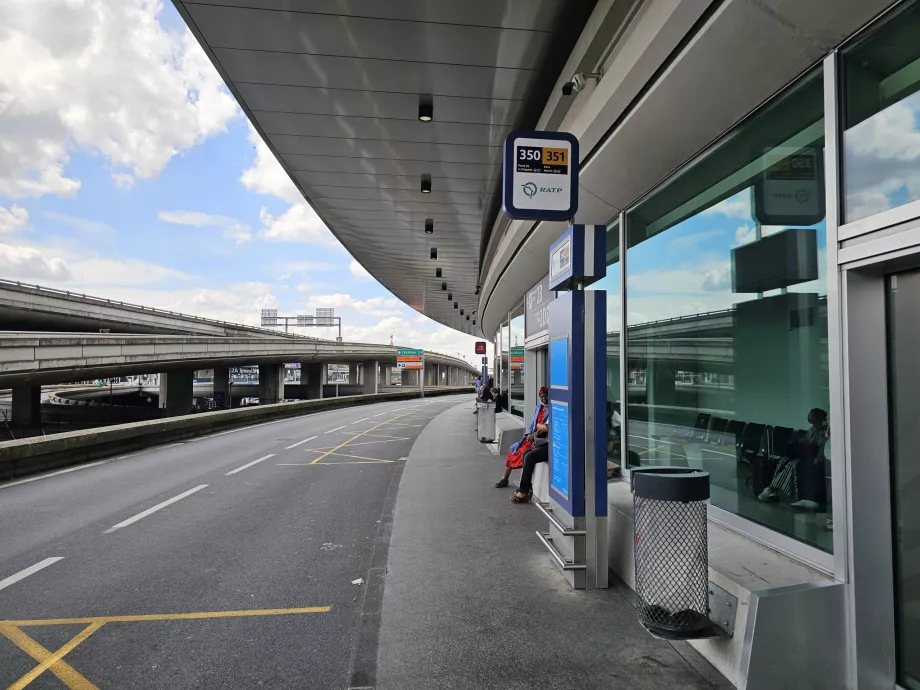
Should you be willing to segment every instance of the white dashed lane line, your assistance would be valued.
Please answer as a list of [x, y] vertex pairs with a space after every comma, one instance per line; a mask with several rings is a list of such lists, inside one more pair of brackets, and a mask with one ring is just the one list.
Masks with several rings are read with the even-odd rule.
[[23, 570], [0, 581], [0, 591], [47, 567], [61, 560], [64, 557], [49, 557]]
[[224, 476], [230, 476], [235, 474], [266, 460], [275, 456], [275, 454], [269, 454], [267, 455], [228, 472]]
[[286, 450], [294, 448], [317, 438], [317, 436], [312, 436], [310, 437], [305, 439], [301, 441], [295, 443], [285, 448]]

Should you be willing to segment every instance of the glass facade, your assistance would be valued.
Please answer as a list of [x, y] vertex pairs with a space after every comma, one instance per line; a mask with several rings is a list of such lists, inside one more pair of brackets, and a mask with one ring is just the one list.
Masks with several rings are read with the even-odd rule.
[[916, 391], [920, 383], [920, 359], [916, 356], [920, 343], [920, 270], [888, 276], [888, 300], [889, 377], [891, 466], [896, 608], [898, 625], [898, 661], [899, 681], [910, 690], [920, 690], [920, 575], [920, 513], [916, 508], [920, 495], [920, 460], [916, 453], [920, 438], [920, 409], [916, 401]]
[[501, 350], [500, 373], [495, 382], [496, 386], [503, 392], [508, 391], [509, 375], [510, 337], [510, 326], [509, 322], [505, 322], [501, 327], [500, 331], [501, 335]]
[[511, 312], [509, 325], [510, 337], [509, 364], [509, 374], [508, 385], [503, 388], [508, 393], [509, 405], [509, 411], [519, 416], [524, 416], [525, 380], [524, 355], [525, 327], [524, 302]]
[[852, 222], [920, 199], [920, 68], [920, 4], [911, 4], [888, 20], [885, 25], [844, 53], [844, 131], [843, 138], [844, 222]]
[[831, 469], [827, 342], [826, 251], [823, 159], [824, 135], [822, 71], [818, 70], [799, 80], [776, 101], [741, 125], [626, 215], [627, 238], [628, 466], [691, 466], [711, 473], [711, 504], [832, 552], [829, 492]]
[[606, 325], [607, 375], [606, 398], [607, 459], [621, 465], [621, 442], [620, 354], [621, 313], [622, 309], [620, 281], [619, 223], [613, 223], [608, 229], [606, 234], [607, 262], [608, 266], [605, 278], [589, 286], [588, 290], [605, 290], [607, 295]]

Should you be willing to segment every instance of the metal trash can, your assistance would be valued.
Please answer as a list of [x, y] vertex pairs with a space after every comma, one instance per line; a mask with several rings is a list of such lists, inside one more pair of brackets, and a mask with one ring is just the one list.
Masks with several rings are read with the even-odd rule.
[[640, 599], [639, 616], [643, 625], [652, 632], [669, 637], [692, 637], [709, 626], [707, 503], [710, 496], [709, 473], [684, 467], [652, 467], [632, 469], [631, 476], [635, 512], [634, 530], [636, 591]]
[[495, 421], [495, 404], [492, 402], [477, 402], [477, 435], [480, 442], [490, 443], [495, 441], [495, 432], [496, 428]]

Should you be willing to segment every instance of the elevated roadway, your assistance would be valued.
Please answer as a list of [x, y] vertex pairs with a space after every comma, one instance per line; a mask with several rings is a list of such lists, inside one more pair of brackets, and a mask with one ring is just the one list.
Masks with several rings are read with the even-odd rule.
[[288, 338], [313, 339], [300, 336], [290, 336], [270, 330], [195, 316], [57, 289], [5, 280], [0, 280], [0, 326], [7, 331], [95, 332], [105, 328], [113, 333], [198, 335], [207, 336], [236, 336], [270, 338]]

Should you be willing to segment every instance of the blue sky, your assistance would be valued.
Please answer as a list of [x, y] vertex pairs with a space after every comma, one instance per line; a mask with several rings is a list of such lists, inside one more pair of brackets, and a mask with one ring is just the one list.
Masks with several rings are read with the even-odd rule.
[[[249, 125], [173, 7], [158, 0], [68, 2], [64, 0], [10, 0], [0, 5], [0, 277], [45, 285], [226, 320], [257, 323], [260, 307], [277, 307], [282, 314], [312, 313], [316, 307], [334, 307], [343, 318], [346, 339], [399, 343], [473, 357], [474, 339], [430, 321], [402, 303], [366, 273], [320, 222]], [[312, 330], [308, 334], [332, 337], [335, 332]]]

